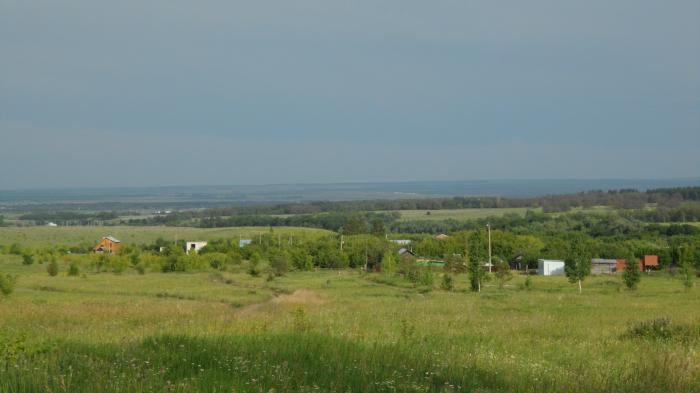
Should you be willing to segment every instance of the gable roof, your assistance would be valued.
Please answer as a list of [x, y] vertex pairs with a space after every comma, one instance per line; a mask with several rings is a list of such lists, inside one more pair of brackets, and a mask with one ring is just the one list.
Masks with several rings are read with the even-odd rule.
[[107, 236], [102, 238], [105, 239], [115, 243], [120, 243], [120, 240], [119, 240], [112, 236]]

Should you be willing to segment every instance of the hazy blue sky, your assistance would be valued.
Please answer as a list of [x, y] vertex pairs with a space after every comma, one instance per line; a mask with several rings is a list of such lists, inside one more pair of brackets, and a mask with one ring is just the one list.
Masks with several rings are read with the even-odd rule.
[[700, 1], [692, 0], [412, 1], [321, 0], [269, 1], [66, 1], [0, 0], [0, 188], [198, 184], [233, 184], [515, 178], [697, 177], [700, 173]]

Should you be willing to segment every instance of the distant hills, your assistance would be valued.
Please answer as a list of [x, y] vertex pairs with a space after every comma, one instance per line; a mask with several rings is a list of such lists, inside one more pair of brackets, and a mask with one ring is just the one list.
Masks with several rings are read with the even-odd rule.
[[161, 206], [168, 203], [177, 206], [200, 206], [205, 207], [257, 203], [303, 202], [324, 200], [331, 201], [346, 201], [372, 199], [394, 199], [432, 197], [470, 196], [532, 197], [547, 195], [568, 194], [592, 190], [627, 189], [645, 190], [651, 188], [694, 186], [700, 185], [700, 178], [683, 178], [679, 179], [568, 179], [434, 181], [421, 181], [374, 183], [300, 184], [221, 186], [190, 186], [64, 189], [45, 189], [0, 191], [0, 205], [44, 204], [125, 204], [147, 206]]

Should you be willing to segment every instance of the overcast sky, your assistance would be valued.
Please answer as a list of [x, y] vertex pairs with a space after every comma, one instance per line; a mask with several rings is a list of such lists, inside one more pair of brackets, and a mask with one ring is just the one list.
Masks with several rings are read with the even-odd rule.
[[269, 1], [70, 1], [0, 0], [0, 189], [49, 187], [296, 183], [511, 178], [649, 178], [700, 176], [700, 1], [692, 0], [412, 1], [321, 0]]

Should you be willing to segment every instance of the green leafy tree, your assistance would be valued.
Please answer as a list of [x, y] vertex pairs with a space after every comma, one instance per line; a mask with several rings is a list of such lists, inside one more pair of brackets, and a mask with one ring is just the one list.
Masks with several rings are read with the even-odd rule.
[[692, 261], [693, 251], [689, 245], [685, 245], [680, 248], [679, 252], [680, 266], [679, 270], [682, 281], [683, 279], [683, 284], [686, 290], [690, 290], [694, 284], [694, 269]]
[[471, 291], [480, 292], [481, 288], [481, 284], [485, 277], [486, 273], [481, 262], [487, 258], [487, 244], [484, 233], [481, 231], [475, 231], [469, 236], [468, 243], [468, 258], [467, 263], [470, 280]]
[[381, 266], [381, 271], [388, 274], [392, 274], [396, 272], [397, 262], [396, 264], [396, 259], [392, 251], [386, 251], [383, 256], [381, 261], [380, 268]]
[[623, 271], [622, 278], [624, 282], [628, 289], [632, 290], [636, 289], [641, 279], [641, 271], [640, 273], [636, 257], [633, 255], [629, 255], [626, 259], [625, 267]]
[[372, 221], [372, 226], [371, 233], [376, 236], [381, 236], [385, 235], [386, 231], [386, 229], [384, 223], [381, 219], [377, 218], [373, 220]]
[[293, 265], [295, 269], [302, 271], [309, 271], [313, 270], [313, 257], [307, 253], [305, 249], [300, 248], [291, 250], [290, 255], [291, 260]]
[[441, 288], [444, 290], [448, 291], [452, 291], [454, 288], [454, 280], [452, 275], [448, 273], [444, 273], [442, 277]]
[[22, 263], [25, 265], [31, 265], [34, 263], [34, 259], [32, 254], [27, 253], [23, 253], [22, 256]]
[[272, 256], [270, 262], [270, 266], [272, 273], [276, 276], [282, 276], [286, 274], [289, 270], [289, 256], [285, 252], [281, 252]]
[[586, 277], [590, 275], [592, 266], [590, 249], [583, 238], [578, 236], [571, 241], [567, 258], [565, 260], [565, 274], [571, 283], [578, 283], [579, 293], [582, 293], [582, 283]]
[[11, 274], [0, 273], [0, 295], [9, 296], [14, 290], [16, 282], [16, 276], [10, 275]]
[[68, 273], [67, 271], [68, 276], [78, 276], [79, 274], [79, 269], [76, 263], [75, 262], [71, 262], [69, 266]]
[[53, 277], [58, 275], [59, 269], [58, 265], [56, 261], [51, 261], [47, 266], [47, 271], [49, 275]]
[[495, 266], [496, 270], [495, 274], [496, 280], [498, 284], [499, 289], [503, 289], [506, 283], [512, 279], [513, 277], [509, 264], [505, 261], [499, 258], [496, 261]]

